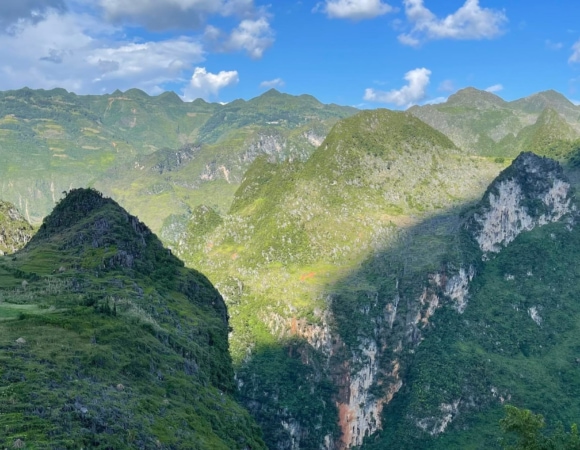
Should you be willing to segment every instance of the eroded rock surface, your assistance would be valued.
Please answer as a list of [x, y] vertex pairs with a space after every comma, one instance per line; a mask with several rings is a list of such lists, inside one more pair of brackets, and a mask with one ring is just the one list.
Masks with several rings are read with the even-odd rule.
[[472, 222], [475, 239], [484, 253], [498, 253], [502, 247], [513, 241], [520, 233], [548, 223], [558, 221], [566, 215], [575, 211], [575, 207], [571, 202], [571, 194], [570, 183], [566, 180], [561, 167], [556, 161], [538, 156], [532, 153], [522, 153], [496, 180], [490, 187], [482, 200], [481, 210], [473, 216]]

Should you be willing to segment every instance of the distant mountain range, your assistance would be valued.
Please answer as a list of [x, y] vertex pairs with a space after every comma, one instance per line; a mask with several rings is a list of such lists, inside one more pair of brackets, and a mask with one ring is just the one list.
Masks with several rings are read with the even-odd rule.
[[516, 101], [506, 102], [495, 94], [468, 88], [451, 95], [445, 103], [435, 105], [417, 106], [410, 108], [409, 112], [445, 134], [459, 147], [477, 154], [488, 156], [515, 156], [522, 151], [534, 151], [551, 157], [561, 157], [580, 136], [580, 107], [575, 105], [556, 91], [545, 91]]
[[[150, 403], [126, 405], [133, 416], [124, 426], [145, 443], [158, 438], [162, 448], [224, 446], [282, 449], [399, 449], [498, 448], [499, 420], [505, 403], [529, 408], [565, 423], [573, 422], [580, 412], [572, 397], [580, 387], [578, 367], [579, 277], [575, 262], [580, 252], [576, 190], [580, 183], [580, 109], [552, 90], [509, 103], [490, 93], [467, 88], [451, 96], [445, 104], [412, 107], [406, 112], [383, 110], [362, 111], [319, 103], [310, 96], [292, 97], [272, 90], [255, 99], [227, 104], [184, 103], [172, 93], [151, 98], [136, 90], [99, 97], [78, 97], [60, 90], [5, 92], [0, 104], [20, 104], [20, 113], [5, 113], [0, 129], [0, 153], [8, 155], [0, 193], [31, 219], [59, 203], [24, 249], [0, 259], [0, 313], [6, 317], [4, 355], [16, 348], [22, 357], [11, 370], [28, 378], [35, 365], [76, 373], [112, 386], [114, 376], [135, 384], [132, 400], [150, 398]], [[77, 359], [24, 359], [28, 347], [15, 344], [21, 329], [41, 333], [54, 324], [83, 348]], [[179, 418], [180, 445], [159, 431], [167, 415], [146, 416], [149, 410], [166, 411], [163, 394], [179, 396], [191, 389], [204, 394], [190, 399], [204, 425], [197, 429], [185, 403], [178, 403], [171, 420]], [[122, 356], [118, 364], [105, 358], [106, 377], [83, 339], [95, 335], [98, 344], [108, 326], [120, 337], [104, 343]], [[103, 189], [158, 231], [170, 254], [138, 219], [92, 190], [74, 190], [58, 203], [64, 185], [89, 184]], [[82, 385], [67, 420], [73, 432], [84, 434], [85, 412], [90, 385]], [[198, 354], [194, 379], [184, 378], [176, 367], [194, 367], [171, 343], [185, 340]], [[122, 342], [150, 351], [149, 367], [141, 357], [135, 373], [129, 371]], [[240, 425], [229, 435], [214, 409], [231, 412], [229, 419]], [[35, 430], [65, 429], [41, 415]], [[201, 274], [184, 269], [174, 255], [206, 275], [219, 291], [218, 295]], [[15, 399], [35, 400], [22, 382]], [[9, 412], [17, 417], [31, 409], [15, 406]], [[16, 421], [10, 439], [15, 440], [23, 433]], [[228, 326], [231, 363], [223, 341]], [[215, 389], [225, 392], [226, 403], [219, 404]], [[70, 286], [52, 295], [49, 285]], [[77, 126], [93, 121], [95, 133]], [[170, 137], [150, 136], [165, 127]], [[112, 439], [107, 424], [99, 439]], [[29, 240], [17, 239], [8, 254]], [[59, 388], [70, 389], [71, 380], [65, 378]], [[108, 162], [89, 165], [107, 154]], [[144, 329], [152, 344], [142, 344]], [[251, 419], [233, 399], [250, 411]], [[145, 389], [150, 384], [166, 391]]]
[[[22, 89], [0, 93], [0, 155], [4, 163], [0, 167], [0, 197], [15, 204], [30, 222], [38, 224], [51, 209], [64, 191], [73, 187], [94, 186], [114, 196], [129, 210], [139, 209], [139, 215], [158, 231], [164, 218], [171, 214], [180, 214], [201, 204], [210, 196], [214, 197], [216, 206], [226, 211], [244, 171], [257, 155], [266, 154], [275, 159], [305, 159], [323, 139], [337, 120], [355, 113], [355, 108], [325, 105], [308, 95], [295, 97], [272, 90], [251, 101], [238, 100], [226, 105], [206, 103], [202, 100], [183, 102], [174, 92], [152, 97], [136, 89], [99, 96], [79, 96], [59, 88], [50, 91]], [[174, 165], [165, 167], [167, 158], [173, 158]]]

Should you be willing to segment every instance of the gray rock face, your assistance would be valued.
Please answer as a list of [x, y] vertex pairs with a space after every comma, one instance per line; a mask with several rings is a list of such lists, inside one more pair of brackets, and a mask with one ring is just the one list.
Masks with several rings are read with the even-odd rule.
[[572, 195], [570, 184], [566, 179], [560, 165], [552, 160], [540, 157], [532, 153], [522, 153], [496, 180], [490, 187], [482, 199], [480, 210], [473, 217], [468, 225], [473, 231], [473, 235], [484, 255], [491, 253], [498, 253], [502, 247], [513, 241], [520, 233], [551, 222], [560, 221], [564, 216], [576, 212], [576, 207], [571, 203]]
[[7, 253], [12, 253], [23, 247], [32, 238], [33, 232], [32, 227], [12, 204], [0, 201], [0, 255]]

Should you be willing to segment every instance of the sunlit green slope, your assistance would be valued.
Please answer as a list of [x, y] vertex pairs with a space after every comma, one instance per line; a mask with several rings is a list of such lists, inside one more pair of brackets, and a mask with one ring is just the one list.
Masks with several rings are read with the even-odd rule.
[[472, 88], [466, 88], [459, 91], [449, 97], [446, 102], [434, 105], [416, 106], [409, 109], [411, 113], [443, 133], [459, 146], [464, 149], [480, 155], [491, 155], [499, 157], [514, 157], [522, 151], [538, 151], [545, 155], [552, 149], [550, 157], [564, 158], [568, 149], [580, 136], [580, 108], [572, 103], [561, 94], [554, 91], [541, 92], [519, 100], [507, 102], [494, 94]]
[[[230, 340], [241, 388], [241, 399], [249, 408], [263, 428], [267, 444], [273, 448], [294, 442], [302, 448], [316, 448], [326, 441], [338, 443], [345, 439], [354, 444], [345, 433], [348, 424], [339, 421], [343, 411], [351, 407], [350, 382], [365, 365], [360, 346], [367, 332], [376, 329], [372, 318], [358, 320], [357, 298], [373, 298], [373, 282], [358, 272], [365, 261], [393, 248], [392, 265], [404, 262], [410, 281], [440, 266], [440, 257], [451, 232], [446, 226], [458, 222], [449, 211], [482, 195], [488, 184], [503, 166], [490, 159], [473, 156], [459, 149], [444, 135], [407, 113], [379, 110], [364, 112], [338, 123], [307, 162], [270, 163], [264, 158], [256, 160], [245, 175], [228, 215], [219, 215], [211, 207], [196, 208], [188, 222], [174, 229], [175, 250], [187, 263], [203, 269], [224, 296], [230, 312], [233, 331]], [[430, 223], [414, 241], [414, 248], [401, 248], [398, 244], [407, 233], [418, 232], [423, 221]], [[375, 392], [381, 398], [388, 396], [386, 385]], [[447, 217], [431, 224], [427, 218]], [[394, 280], [393, 273], [383, 275]]]

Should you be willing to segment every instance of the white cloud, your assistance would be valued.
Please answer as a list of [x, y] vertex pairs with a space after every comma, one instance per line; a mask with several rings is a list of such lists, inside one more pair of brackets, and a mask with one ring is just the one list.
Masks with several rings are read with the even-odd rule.
[[16, 89], [25, 86], [48, 89], [58, 87], [79, 93], [94, 93], [111, 92], [118, 88], [124, 90], [133, 87], [140, 88], [150, 93], [161, 92], [165, 83], [184, 82], [195, 66], [205, 58], [201, 44], [192, 38], [181, 37], [153, 42], [134, 43], [123, 39], [122, 30], [102, 23], [92, 16], [69, 13], [60, 14], [48, 12], [44, 20], [36, 23], [28, 21], [20, 23], [12, 34], [0, 34], [0, 89]]
[[206, 100], [212, 97], [217, 96], [220, 90], [228, 86], [234, 85], [239, 82], [238, 71], [221, 71], [216, 74], [208, 72], [204, 67], [196, 67], [189, 84], [184, 90], [184, 96], [185, 100], [192, 100], [196, 98], [202, 98]]
[[252, 59], [260, 59], [265, 51], [274, 43], [274, 33], [269, 24], [268, 18], [265, 16], [257, 19], [247, 19], [242, 21], [229, 35], [214, 26], [208, 25], [205, 30], [204, 36], [205, 42], [215, 51], [222, 52], [245, 51]]
[[418, 68], [405, 73], [404, 79], [409, 83], [400, 89], [396, 89], [386, 92], [369, 88], [365, 90], [364, 100], [373, 102], [394, 104], [398, 106], [410, 106], [424, 99], [426, 95], [426, 89], [430, 81], [431, 71], [425, 68]]
[[280, 78], [275, 79], [261, 82], [260, 85], [261, 88], [265, 88], [268, 89], [281, 87], [285, 86], [285, 84], [284, 80]]
[[404, 0], [405, 12], [408, 20], [412, 26], [411, 32], [403, 33], [398, 36], [399, 41], [405, 45], [416, 46], [427, 40], [445, 39], [474, 40], [495, 38], [503, 33], [503, 27], [507, 21], [507, 17], [503, 11], [480, 7], [479, 0], [466, 0], [463, 6], [453, 13], [442, 19], [437, 18], [424, 4], [424, 0]]
[[115, 47], [94, 49], [86, 58], [87, 63], [101, 68], [103, 74], [98, 80], [109, 78], [121, 79], [125, 78], [138, 79], [144, 75], [148, 78], [153, 77], [169, 81], [178, 77], [181, 72], [190, 68], [192, 63], [203, 61], [203, 50], [201, 45], [197, 42], [188, 38], [182, 37], [163, 41], [140, 43], [129, 43]]
[[504, 89], [503, 85], [501, 84], [495, 84], [486, 88], [485, 87], [485, 91], [492, 93], [500, 92], [500, 91]]
[[449, 79], [446, 79], [439, 84], [438, 91], [445, 92], [453, 92], [457, 90], [453, 81]]
[[130, 23], [144, 26], [154, 30], [181, 29], [202, 29], [209, 17], [214, 16], [225, 17], [229, 16], [248, 17], [255, 13], [255, 8], [253, 0], [137, 0], [100, 0], [99, 3], [103, 10], [107, 19], [114, 23]]
[[[22, 0], [11, 2], [0, 0], [0, 89], [17, 89], [27, 86], [35, 89], [61, 87], [80, 94], [98, 94], [137, 87], [150, 94], [156, 94], [168, 89], [183, 89], [188, 96], [213, 96], [226, 84], [237, 82], [237, 75], [228, 77], [231, 72], [207, 75], [203, 84], [200, 72], [190, 80], [196, 66], [205, 60], [208, 50], [209, 38], [201, 34], [181, 35], [177, 33], [128, 39], [126, 29], [112, 23], [148, 13], [152, 15], [162, 3], [169, 9], [183, 9], [185, 15], [194, 10], [201, 14], [204, 20], [211, 14], [230, 17], [230, 22], [235, 22], [233, 31], [224, 35], [221, 43], [223, 51], [244, 51], [254, 58], [259, 58], [273, 42], [273, 34], [265, 10], [255, 8], [253, 0], [168, 0], [164, 2], [153, 0], [128, 1], [122, 0], [98, 0], [105, 13], [112, 15], [109, 22], [94, 14], [94, 0]], [[2, 25], [11, 19], [8, 33], [2, 33]], [[65, 3], [76, 6], [66, 10]], [[79, 8], [91, 13], [78, 13]]]
[[269, 23], [264, 16], [256, 20], [243, 20], [238, 27], [234, 29], [225, 45], [227, 49], [236, 50], [245, 50], [252, 58], [257, 59], [261, 58], [265, 50], [273, 44], [273, 32], [270, 27]]
[[437, 104], [444, 103], [448, 100], [448, 97], [446, 97], [440, 96], [426, 101], [422, 104], [425, 105], [433, 105]]
[[569, 59], [568, 60], [569, 63], [580, 63], [580, 40], [578, 40], [572, 47], [573, 52]]
[[559, 42], [554, 42], [548, 39], [548, 40], [545, 41], [545, 45], [547, 49], [557, 51], [557, 50], [561, 50], [563, 47], [563, 43]]
[[[274, 33], [270, 26], [268, 13], [266, 7], [256, 7], [253, 0], [102, 0], [98, 1], [104, 12], [106, 19], [112, 23], [142, 26], [155, 31], [166, 30], [198, 30], [205, 29], [204, 36], [205, 41], [213, 50], [225, 52], [238, 51], [244, 51], [253, 59], [260, 59], [265, 51], [274, 43]], [[239, 22], [230, 32], [225, 32], [208, 22], [213, 18], [235, 17]]]
[[350, 19], [356, 21], [366, 19], [370, 19], [392, 12], [394, 8], [381, 0], [326, 0], [324, 4], [320, 3], [314, 8], [314, 12], [323, 11], [329, 18]]

